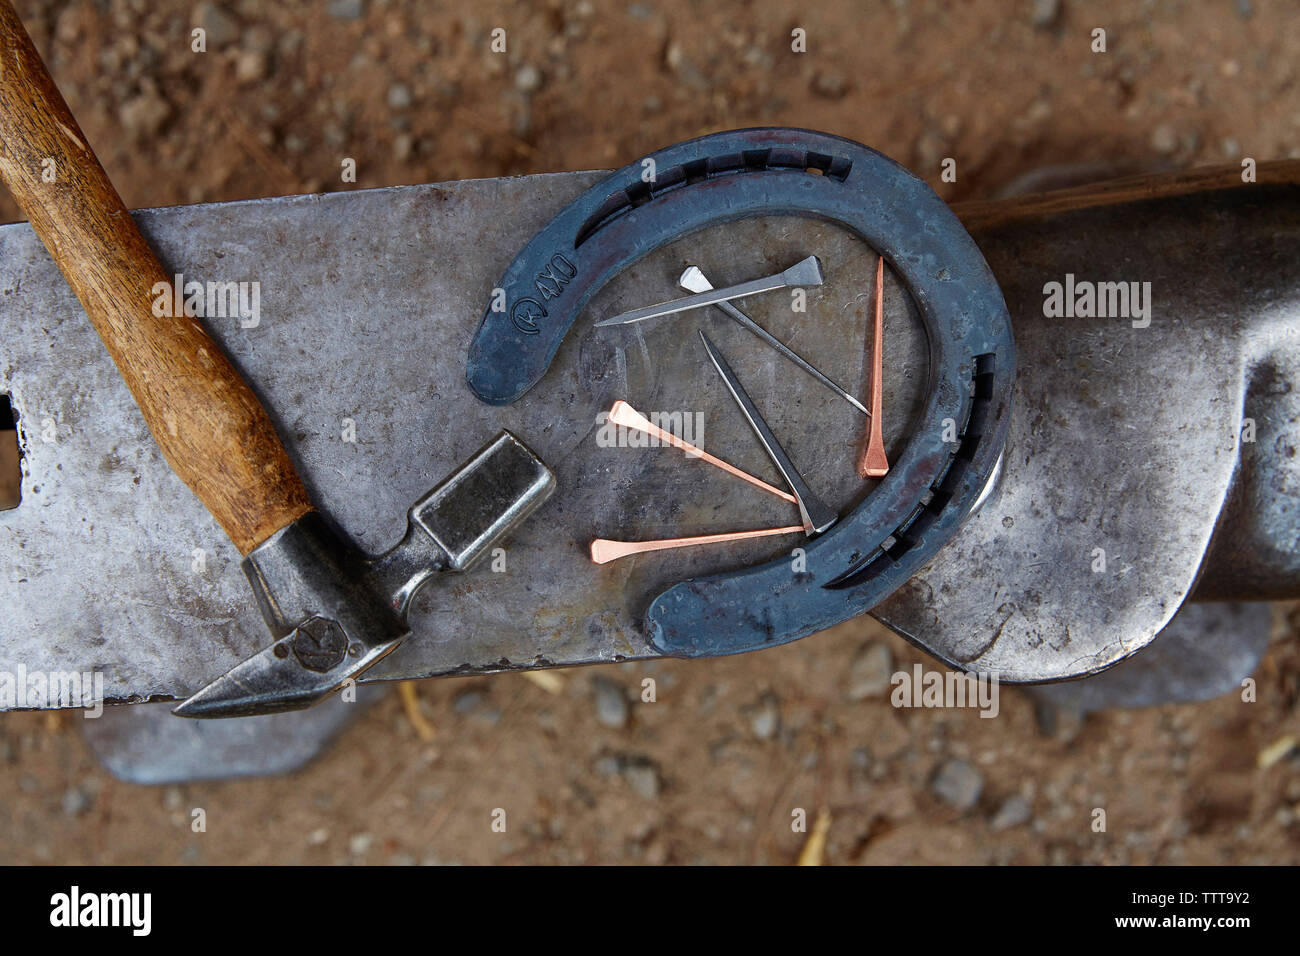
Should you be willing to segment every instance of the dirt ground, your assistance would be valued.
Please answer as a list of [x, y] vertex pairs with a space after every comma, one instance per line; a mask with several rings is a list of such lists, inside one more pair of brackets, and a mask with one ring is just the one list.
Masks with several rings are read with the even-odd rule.
[[[19, 2], [17, 8], [128, 206], [150, 206], [617, 165], [674, 141], [730, 126], [793, 125], [824, 129], [867, 143], [912, 167], [949, 200], [986, 197], [1017, 175], [1048, 164], [1091, 162], [1183, 166], [1300, 156], [1300, 19], [1291, 0], [1120, 3], [1038, 2], [651, 2], [436, 3], [335, 0], [307, 3]], [[1300, 857], [1300, 687], [1295, 608], [1279, 608], [1275, 640], [1258, 673], [1258, 696], [1059, 720], [1049, 734], [1023, 694], [1004, 692], [1001, 717], [985, 721], [973, 710], [894, 709], [879, 689], [879, 677], [924, 658], [867, 618], [772, 652], [710, 662], [637, 664], [564, 672], [550, 689], [519, 675], [419, 683], [416, 721], [394, 691], [303, 773], [279, 779], [151, 788], [122, 784], [99, 767], [80, 737], [77, 714], [0, 716], [0, 863], [793, 863], [810, 837], [791, 828], [793, 811], [825, 817], [827, 863], [1295, 863]], [[488, 51], [492, 28], [507, 28], [507, 54]], [[939, 182], [942, 158], [958, 159], [957, 183]], [[342, 157], [357, 160], [356, 184], [339, 182]], [[1107, 53], [1090, 52], [1091, 31], [1107, 30]], [[207, 53], [190, 51], [193, 27], [206, 29]], [[656, 679], [657, 701], [640, 701], [643, 678]], [[790, 50], [793, 30], [806, 30], [807, 53]], [[1094, 809], [1107, 810], [1107, 832], [1093, 832]], [[493, 832], [494, 809], [506, 809], [506, 832]], [[207, 830], [193, 832], [194, 809], [203, 808]], [[0, 219], [20, 218], [5, 196]]]

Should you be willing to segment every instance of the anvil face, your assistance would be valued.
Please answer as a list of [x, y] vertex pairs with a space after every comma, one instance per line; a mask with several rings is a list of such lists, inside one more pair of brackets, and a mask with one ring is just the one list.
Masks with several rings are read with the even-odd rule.
[[[669, 324], [621, 342], [577, 326], [527, 400], [502, 409], [482, 404], [465, 385], [465, 352], [499, 275], [530, 236], [603, 173], [576, 173], [143, 211], [139, 221], [165, 264], [197, 281], [259, 282], [258, 323], [209, 316], [204, 323], [261, 395], [317, 503], [365, 550], [380, 551], [401, 536], [407, 505], [503, 426], [521, 436], [557, 473], [552, 523], [525, 523], [504, 550], [503, 568], [421, 591], [410, 611], [411, 636], [365, 676], [391, 679], [652, 657], [641, 620], [648, 600], [675, 581], [754, 564], [788, 552], [789, 542], [757, 541], [721, 551], [595, 567], [582, 556], [587, 541], [618, 528], [646, 537], [788, 523], [788, 508], [671, 450], [603, 443], [598, 415], [619, 398], [704, 423], [701, 443], [768, 481], [780, 481], [720, 385], [700, 385], [698, 344]], [[999, 484], [943, 551], [873, 613], [942, 659], [1026, 681], [1089, 673], [1140, 648], [1155, 636], [1194, 586], [1239, 459], [1237, 438], [1250, 375], [1273, 350], [1293, 348], [1296, 305], [1259, 274], [1284, 253], [1267, 237], [1295, 224], [1296, 210], [1258, 186], [1249, 235], [1214, 203], [1147, 205], [1141, 230], [1115, 228], [1121, 214], [1103, 209], [1033, 223], [1031, 240], [1003, 225], [971, 229], [1007, 296], [1020, 355], [1016, 408]], [[0, 227], [0, 310], [5, 328], [0, 383], [17, 410], [23, 450], [22, 504], [0, 515], [0, 671], [100, 672], [108, 701], [182, 698], [267, 644], [266, 631], [229, 541], [160, 457], [124, 385], [66, 285], [27, 225]], [[854, 236], [821, 222], [783, 217], [730, 224], [667, 246], [606, 286], [589, 305], [588, 319], [668, 298], [688, 261], [720, 283], [783, 267], [815, 249], [827, 267], [827, 284], [808, 297], [816, 322], [795, 326], [788, 309], [747, 311], [845, 385], [864, 381], [869, 304], [858, 278], [872, 274], [875, 254]], [[823, 440], [861, 427], [853, 410], [718, 316], [715, 338], [754, 391], [779, 380], [789, 396], [770, 420], [789, 453], [836, 508], [862, 493], [851, 444]], [[1045, 320], [1041, 287], [1088, 262], [1097, 274], [1127, 275], [1136, 260], [1156, 292], [1150, 330], [1093, 319]], [[926, 395], [926, 342], [908, 297], [890, 293], [886, 309], [885, 445], [897, 448]], [[1208, 250], [1230, 264], [1211, 292], [1238, 305], [1232, 330], [1206, 304], [1206, 289], [1187, 282]], [[1263, 455], [1294, 412], [1254, 413]], [[1276, 540], [1295, 542], [1295, 515], [1273, 509]], [[1112, 573], [1093, 578], [1093, 548], [1108, 554]]]

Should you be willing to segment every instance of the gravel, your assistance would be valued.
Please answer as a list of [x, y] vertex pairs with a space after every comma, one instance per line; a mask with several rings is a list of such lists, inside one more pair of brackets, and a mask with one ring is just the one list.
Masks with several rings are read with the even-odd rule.
[[144, 140], [154, 136], [160, 131], [171, 115], [171, 106], [157, 91], [146, 91], [124, 102], [120, 109], [120, 119], [127, 132], [137, 140]]
[[474, 713], [484, 702], [487, 696], [479, 689], [468, 689], [456, 695], [453, 702], [453, 710], [459, 715], [465, 716]]
[[525, 93], [534, 93], [542, 86], [542, 77], [540, 71], [534, 66], [530, 64], [525, 64], [516, 71], [514, 84], [518, 90]]
[[976, 804], [982, 791], [984, 782], [981, 774], [973, 765], [961, 759], [951, 758], [940, 765], [931, 779], [930, 786], [931, 792], [941, 800], [956, 809], [964, 811], [968, 810]]
[[374, 842], [374, 838], [372, 834], [365, 832], [353, 835], [349, 840], [349, 852], [355, 856], [363, 856], [368, 852]]
[[1040, 29], [1047, 29], [1056, 24], [1061, 12], [1061, 0], [1034, 0], [1032, 9], [1031, 20], [1033, 26]]
[[841, 99], [847, 94], [849, 87], [847, 79], [840, 73], [833, 71], [819, 71], [814, 77], [812, 83], [812, 91], [815, 95], [829, 99]]
[[239, 34], [239, 24], [228, 14], [214, 3], [204, 1], [195, 8], [193, 20], [196, 26], [204, 29], [207, 51], [213, 51], [235, 40]]
[[781, 721], [778, 702], [773, 695], [765, 694], [753, 710], [751, 718], [751, 726], [754, 736], [759, 740], [764, 741], [771, 740], [780, 729]]
[[635, 757], [629, 759], [623, 770], [623, 777], [631, 789], [644, 799], [653, 800], [659, 797], [661, 790], [661, 779], [658, 767], [649, 758]]
[[1179, 146], [1179, 139], [1177, 131], [1172, 124], [1165, 123], [1157, 126], [1153, 131], [1150, 138], [1150, 145], [1153, 150], [1164, 155], [1168, 155], [1176, 152]]
[[592, 683], [592, 687], [596, 711], [596, 717], [599, 723], [607, 727], [618, 729], [627, 726], [630, 710], [626, 694], [622, 686], [616, 682], [604, 677], [594, 677]]
[[94, 801], [94, 796], [82, 787], [72, 787], [66, 791], [62, 799], [62, 807], [65, 814], [71, 817], [79, 816], [89, 811]]
[[884, 644], [872, 642], [865, 645], [860, 649], [850, 666], [847, 696], [849, 700], [855, 702], [886, 695], [891, 685], [891, 678], [893, 671], [893, 659], [889, 648]]
[[389, 87], [387, 94], [387, 102], [390, 108], [395, 109], [405, 109], [411, 106], [413, 99], [410, 88], [406, 84], [400, 83], [395, 83]]
[[1032, 813], [1029, 801], [1021, 795], [1015, 794], [1005, 799], [989, 824], [996, 831], [1001, 831], [1024, 825], [1030, 821]]
[[340, 20], [350, 21], [359, 19], [364, 13], [364, 0], [329, 0], [327, 7], [327, 12], [330, 17]]

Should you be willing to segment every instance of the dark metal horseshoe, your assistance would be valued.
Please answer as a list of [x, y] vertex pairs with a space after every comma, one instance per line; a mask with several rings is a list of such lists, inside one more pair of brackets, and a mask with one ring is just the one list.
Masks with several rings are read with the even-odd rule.
[[1003, 296], [980, 251], [947, 205], [920, 179], [874, 150], [837, 136], [796, 129], [751, 129], [714, 134], [667, 148], [616, 172], [578, 198], [524, 247], [504, 275], [505, 309], [487, 310], [469, 349], [467, 384], [485, 403], [508, 404], [520, 398], [544, 375], [568, 330], [596, 291], [621, 271], [670, 241], [708, 226], [760, 215], [804, 215], [841, 224], [875, 248], [901, 277], [917, 305], [929, 342], [929, 394], [914, 430], [889, 473], [875, 490], [828, 532], [807, 544], [803, 568], [796, 572], [788, 559], [678, 583], [653, 599], [647, 614], [647, 639], [662, 654], [711, 657], [786, 643], [868, 611], [926, 563], [957, 530], [992, 477], [1007, 434], [1015, 369], [1014, 341]]

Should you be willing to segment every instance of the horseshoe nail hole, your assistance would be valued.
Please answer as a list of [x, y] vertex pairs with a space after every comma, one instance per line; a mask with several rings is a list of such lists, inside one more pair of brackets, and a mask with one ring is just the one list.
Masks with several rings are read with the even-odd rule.
[[21, 454], [16, 427], [17, 417], [7, 394], [0, 393], [0, 511], [16, 509], [21, 499]]

